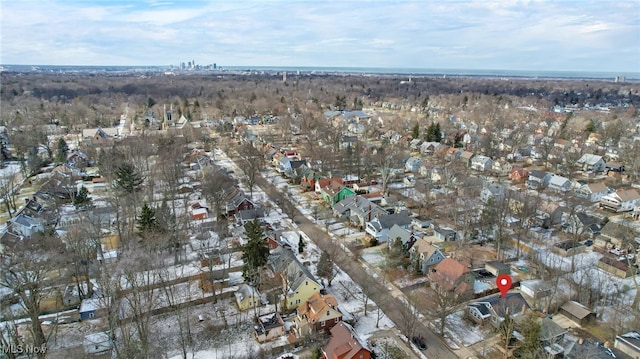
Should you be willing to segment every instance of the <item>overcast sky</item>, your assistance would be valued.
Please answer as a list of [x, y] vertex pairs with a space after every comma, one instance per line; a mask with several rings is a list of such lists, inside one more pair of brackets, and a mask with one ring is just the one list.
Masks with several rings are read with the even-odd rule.
[[327, 1], [246, 1], [242, 0], [206, 1], [36, 0], [0, 1], [0, 64], [80, 65], [174, 65], [192, 60], [202, 65], [215, 63], [221, 66], [321, 66], [474, 69], [640, 72], [640, 0], [506, 1], [453, 1], [439, 0], [405, 1], [376, 0], [366, 1], [345, 0]]

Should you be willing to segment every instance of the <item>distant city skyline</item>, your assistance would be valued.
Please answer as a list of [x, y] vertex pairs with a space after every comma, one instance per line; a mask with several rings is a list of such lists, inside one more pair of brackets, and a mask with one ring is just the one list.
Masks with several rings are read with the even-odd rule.
[[478, 69], [617, 72], [640, 72], [640, 1], [551, 1], [537, 0], [515, 1], [430, 1], [351, 0], [341, 1], [152, 1], [96, 0], [28, 1], [0, 1], [0, 64], [176, 66], [192, 59], [199, 65], [238, 66], [286, 66]]

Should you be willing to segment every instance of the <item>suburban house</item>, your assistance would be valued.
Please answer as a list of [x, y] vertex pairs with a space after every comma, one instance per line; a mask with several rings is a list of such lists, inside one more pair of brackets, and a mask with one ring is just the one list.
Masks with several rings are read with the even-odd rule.
[[432, 154], [441, 147], [441, 144], [437, 142], [423, 142], [420, 146], [420, 152], [423, 154], [427, 155]]
[[451, 228], [447, 227], [435, 226], [434, 231], [434, 237], [441, 241], [453, 241], [457, 240], [457, 234], [455, 230]]
[[630, 357], [634, 359], [640, 358], [640, 331], [632, 331], [627, 333], [616, 336], [614, 344], [614, 347], [624, 353]]
[[255, 208], [240, 210], [235, 215], [236, 220], [241, 224], [244, 225], [248, 222], [263, 219], [265, 216], [264, 210], [259, 207], [253, 207]]
[[42, 219], [29, 216], [22, 213], [21, 213], [12, 218], [8, 222], [8, 227], [10, 231], [14, 234], [24, 237], [28, 238], [32, 236], [38, 232], [44, 232], [44, 223]]
[[261, 300], [259, 292], [253, 287], [247, 284], [242, 284], [234, 294], [239, 310], [243, 311], [261, 305]]
[[622, 247], [623, 242], [627, 241], [633, 238], [638, 235], [634, 230], [621, 224], [609, 221], [604, 225], [594, 243], [596, 246], [608, 249], [615, 247], [618, 248]]
[[365, 342], [361, 339], [350, 325], [344, 322], [340, 322], [331, 329], [331, 337], [328, 343], [323, 347], [322, 352], [323, 359], [371, 359], [371, 351]]
[[452, 258], [446, 258], [434, 267], [434, 271], [428, 274], [429, 279], [434, 289], [449, 292], [454, 292], [460, 296], [467, 297], [473, 295], [474, 291], [474, 287], [475, 277], [469, 269], [467, 264], [458, 261]]
[[405, 229], [409, 228], [411, 224], [411, 220], [405, 210], [399, 213], [389, 214], [382, 215], [374, 218], [370, 221], [366, 222], [366, 227], [364, 231], [380, 243], [388, 241], [388, 231], [395, 225]]
[[388, 212], [365, 196], [367, 195], [360, 196], [355, 196], [356, 200], [352, 203], [350, 207], [349, 220], [351, 224], [360, 228], [365, 228], [367, 222], [372, 220], [372, 219], [387, 215]]
[[596, 313], [592, 310], [578, 302], [574, 301], [568, 301], [560, 307], [560, 313], [569, 319], [580, 325], [586, 324], [596, 318]]
[[302, 166], [307, 166], [306, 160], [300, 160], [289, 158], [291, 157], [283, 156], [279, 158], [276, 168], [277, 171], [289, 177], [294, 171]]
[[324, 331], [328, 331], [342, 320], [342, 314], [338, 308], [338, 303], [335, 297], [330, 294], [323, 294], [316, 292], [305, 302], [298, 306], [296, 316], [294, 320], [296, 327], [295, 331], [298, 338]]
[[343, 185], [343, 179], [340, 177], [334, 177], [332, 178], [321, 178], [315, 181], [315, 185], [314, 190], [316, 193], [321, 194], [323, 188], [327, 186], [331, 183], [333, 182], [337, 182]]
[[314, 170], [310, 168], [306, 168], [303, 174], [302, 173], [301, 183], [300, 183], [302, 187], [306, 190], [314, 190], [316, 181], [317, 181], [322, 178], [322, 175], [321, 175]]
[[533, 170], [529, 172], [529, 176], [526, 183], [527, 188], [536, 190], [546, 188], [548, 184], [551, 177], [551, 174], [543, 171]]
[[440, 249], [423, 238], [418, 238], [409, 251], [410, 257], [423, 274], [427, 274], [429, 272], [444, 259], [444, 256]]
[[245, 194], [241, 190], [237, 188], [233, 188], [230, 192], [226, 197], [225, 202], [225, 213], [228, 215], [234, 215], [238, 212], [242, 210], [251, 209], [255, 207], [254, 202], [247, 198]]
[[612, 210], [616, 212], [624, 212], [633, 210], [635, 205], [640, 204], [640, 195], [637, 190], [632, 188], [630, 189], [620, 189], [613, 193], [603, 196], [599, 204], [601, 208]]
[[580, 235], [586, 235], [593, 236], [599, 234], [601, 230], [598, 219], [594, 217], [588, 215], [582, 212], [577, 212], [567, 218], [562, 226], [563, 230], [568, 233]]
[[491, 170], [493, 164], [493, 160], [487, 156], [477, 155], [478, 156], [473, 156], [471, 160], [471, 168], [476, 171], [483, 172]]
[[291, 257], [291, 260], [281, 275], [285, 300], [285, 307], [289, 310], [294, 309], [302, 303], [306, 301], [315, 293], [319, 292], [322, 287], [317, 279], [311, 274], [307, 268], [294, 257]]
[[470, 167], [471, 165], [471, 160], [474, 156], [474, 153], [472, 152], [467, 151], [463, 151], [459, 154], [459, 158], [465, 166]]
[[605, 195], [609, 194], [609, 188], [602, 182], [598, 182], [594, 183], [583, 184], [576, 192], [576, 196], [587, 199], [591, 202], [599, 202]]
[[481, 190], [480, 194], [480, 198], [484, 204], [490, 202], [497, 203], [503, 200], [506, 196], [506, 189], [503, 185], [495, 183], [490, 183]]
[[607, 174], [612, 173], [621, 173], [625, 171], [625, 167], [622, 163], [618, 162], [610, 161], [605, 164], [605, 170]]
[[525, 314], [530, 308], [523, 296], [519, 293], [507, 293], [505, 299], [499, 295], [494, 295], [469, 304], [467, 310], [468, 317], [479, 324], [491, 324], [493, 327], [498, 328], [508, 313], [511, 319]]
[[396, 224], [395, 223], [389, 231], [387, 235], [389, 239], [387, 242], [390, 248], [397, 239], [400, 239], [402, 246], [405, 250], [409, 250], [414, 244], [418, 238], [413, 232], [405, 228], [401, 227]]
[[548, 187], [553, 190], [560, 192], [567, 192], [571, 190], [571, 180], [565, 177], [557, 175], [552, 175], [548, 182]]
[[405, 171], [414, 173], [418, 172], [423, 163], [423, 160], [417, 157], [411, 157], [405, 161]]
[[528, 180], [529, 176], [529, 171], [521, 167], [512, 167], [508, 175], [508, 179], [515, 182], [524, 182]]
[[284, 322], [278, 313], [274, 313], [270, 314], [264, 315], [257, 318], [257, 325], [253, 328], [255, 328], [255, 332], [256, 338], [259, 343], [262, 343], [273, 340], [282, 336], [285, 335], [285, 326]]
[[351, 188], [345, 187], [342, 180], [340, 181], [332, 181], [327, 185], [322, 188], [320, 193], [325, 202], [332, 206], [344, 199], [344, 198], [355, 195], [355, 192]]
[[603, 172], [605, 169], [605, 162], [602, 156], [591, 154], [585, 154], [575, 163], [579, 168], [584, 171], [599, 172]]
[[501, 177], [508, 176], [511, 172], [513, 167], [512, 167], [511, 163], [510, 163], [503, 159], [494, 161], [491, 168], [492, 172]]
[[598, 262], [597, 267], [620, 278], [626, 278], [635, 275], [636, 269], [632, 266], [631, 266], [629, 261], [625, 259], [620, 260], [617, 258], [604, 255]]

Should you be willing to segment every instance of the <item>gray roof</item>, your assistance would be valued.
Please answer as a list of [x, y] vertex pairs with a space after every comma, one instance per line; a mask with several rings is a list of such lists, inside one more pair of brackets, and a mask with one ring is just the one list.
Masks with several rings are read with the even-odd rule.
[[592, 310], [581, 304], [577, 302], [573, 301], [569, 301], [563, 305], [562, 305], [561, 309], [569, 313], [573, 316], [579, 319], [584, 319], [589, 315], [594, 313]]
[[388, 235], [389, 240], [393, 242], [397, 239], [395, 238], [400, 238], [402, 243], [406, 244], [410, 241], [412, 234], [411, 232], [403, 228], [402, 228], [396, 224], [394, 224], [392, 228], [389, 230]]
[[294, 260], [294, 255], [292, 251], [281, 246], [276, 247], [270, 254], [268, 261], [269, 265], [274, 272], [282, 272], [286, 269], [290, 262]]
[[396, 225], [402, 226], [406, 226], [411, 224], [411, 220], [406, 212], [402, 211], [404, 212], [384, 215], [377, 217], [379, 223], [382, 228], [390, 228]]

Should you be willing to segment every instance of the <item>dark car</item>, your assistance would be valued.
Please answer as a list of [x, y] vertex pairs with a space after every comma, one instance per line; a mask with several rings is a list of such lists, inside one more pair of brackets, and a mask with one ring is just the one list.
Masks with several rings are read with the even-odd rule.
[[591, 246], [593, 245], [593, 241], [591, 240], [586, 240], [584, 244], [586, 245], [584, 246]]
[[413, 336], [412, 338], [412, 342], [421, 350], [426, 350], [427, 348], [426, 341], [425, 341], [423, 336]]

